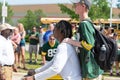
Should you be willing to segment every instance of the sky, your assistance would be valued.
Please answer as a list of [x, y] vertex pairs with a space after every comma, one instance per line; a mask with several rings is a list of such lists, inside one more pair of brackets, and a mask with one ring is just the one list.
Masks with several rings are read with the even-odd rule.
[[[60, 3], [71, 3], [70, 0], [6, 0], [4, 1], [8, 2], [9, 5], [24, 5], [37, 4], [47, 4]], [[113, 5], [112, 3], [113, 7], [117, 7], [116, 6], [118, 0], [112, 0], [112, 1]], [[0, 0], [0, 2], [3, 2], [3, 0]], [[111, 0], [107, 0], [110, 1], [111, 1]]]
[[[11, 5], [15, 5], [28, 4], [46, 4], [59, 3], [70, 3], [70, 1], [68, 0], [4, 0], [7, 2]], [[2, 1], [3, 3], [3, 0], [0, 0], [0, 3]]]

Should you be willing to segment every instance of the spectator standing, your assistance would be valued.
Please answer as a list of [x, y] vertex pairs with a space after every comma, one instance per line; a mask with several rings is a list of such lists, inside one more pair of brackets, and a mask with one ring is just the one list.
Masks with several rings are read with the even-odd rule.
[[103, 70], [101, 70], [99, 66], [96, 62], [94, 58], [93, 54], [91, 50], [94, 45], [95, 41], [94, 37], [95, 31], [91, 23], [88, 21], [86, 21], [91, 19], [88, 16], [88, 14], [91, 4], [92, 1], [90, 0], [71, 0], [74, 4], [75, 8], [74, 6], [76, 14], [78, 14], [80, 19], [80, 23], [79, 26], [78, 31], [80, 35], [80, 40], [79, 42], [71, 39], [69, 38], [67, 38], [63, 41], [66, 42], [67, 42], [75, 46], [79, 47], [80, 53], [78, 53], [78, 54], [80, 61], [81, 69], [82, 69], [81, 71], [83, 80], [102, 80], [102, 76], [101, 75], [103, 74]]
[[39, 37], [39, 33], [36, 31], [36, 27], [34, 27], [33, 26], [32, 31], [29, 36], [29, 42], [30, 40], [29, 46], [30, 60], [29, 62], [31, 65], [32, 61], [32, 54], [34, 51], [35, 55], [35, 59], [34, 64], [38, 63], [37, 62], [38, 50]]
[[72, 36], [72, 30], [71, 26], [72, 27], [70, 23], [66, 21], [61, 21], [57, 23], [55, 28], [54, 31], [54, 35], [55, 37], [60, 43], [57, 48], [57, 52], [53, 59], [45, 65], [40, 68], [34, 70], [30, 70], [28, 73], [32, 75], [32, 74], [36, 74], [33, 76], [25, 77], [25, 79], [23, 80], [46, 80], [48, 78], [57, 74], [60, 74], [62, 76], [63, 80], [82, 80], [81, 77], [81, 72], [79, 64], [79, 61], [77, 55], [75, 51], [75, 48], [71, 45], [67, 43], [61, 42], [65, 39], [63, 38], [68, 38], [66, 37], [71, 38]]
[[19, 33], [19, 29], [16, 27], [14, 30], [14, 31], [13, 35], [11, 39], [14, 47], [15, 61], [14, 68], [18, 69], [16, 68], [18, 67], [15, 67], [20, 65], [20, 61], [17, 59], [19, 59], [20, 51], [20, 45], [21, 37]]
[[47, 62], [51, 61], [53, 57], [54, 57], [57, 52], [57, 49], [58, 43], [55, 39], [55, 38], [53, 34], [52, 33], [49, 37], [49, 41], [44, 44], [42, 48], [42, 54], [43, 64], [45, 64]]
[[43, 37], [44, 43], [48, 42], [49, 38], [50, 35], [53, 34], [54, 26], [55, 25], [51, 23], [50, 25], [49, 23], [48, 29], [45, 33]]
[[[43, 36], [45, 33], [42, 27], [41, 25], [39, 28], [39, 54], [41, 55], [41, 59], [42, 57], [41, 52], [42, 54], [41, 50], [44, 43]], [[43, 64], [43, 62], [39, 63], [42, 64]], [[43, 60], [43, 59], [42, 58], [42, 60]]]
[[[113, 37], [112, 38], [117, 42], [118, 49], [116, 54], [116, 58], [115, 59], [116, 76], [120, 76], [120, 72], [119, 72], [119, 63], [120, 63], [120, 44], [118, 39], [118, 34], [117, 33], [113, 33]], [[112, 69], [110, 70], [110, 76], [113, 76], [113, 66]], [[114, 66], [114, 65], [113, 65]]]
[[21, 37], [20, 46], [20, 53], [18, 57], [19, 66], [20, 68], [20, 56], [22, 56], [22, 60], [21, 60], [23, 65], [23, 69], [27, 69], [25, 65], [25, 40], [26, 32], [22, 23], [19, 23], [18, 26], [19, 32]]
[[113, 38], [114, 30], [114, 28], [110, 27], [109, 27], [107, 31], [107, 32], [106, 36], [110, 38]]
[[14, 57], [14, 52], [12, 42], [9, 38], [13, 29], [15, 28], [10, 25], [6, 23], [3, 24], [1, 24], [0, 27], [0, 34], [1, 32], [0, 37], [0, 80], [12, 80], [12, 66], [14, 63], [15, 58]]

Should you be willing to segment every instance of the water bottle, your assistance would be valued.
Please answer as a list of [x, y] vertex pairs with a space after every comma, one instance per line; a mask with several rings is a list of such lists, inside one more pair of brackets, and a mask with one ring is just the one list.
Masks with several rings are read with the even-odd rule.
[[104, 61], [106, 57], [106, 49], [105, 45], [101, 45], [103, 46], [100, 48], [99, 60], [101, 61]]

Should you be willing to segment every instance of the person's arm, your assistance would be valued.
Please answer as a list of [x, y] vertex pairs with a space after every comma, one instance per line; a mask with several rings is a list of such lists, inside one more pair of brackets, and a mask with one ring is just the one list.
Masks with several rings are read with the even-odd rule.
[[30, 38], [34, 39], [39, 40], [39, 34], [37, 33], [36, 32], [35, 36], [31, 36]]
[[34, 39], [39, 40], [39, 37], [37, 36], [31, 36], [30, 38]]
[[118, 49], [120, 49], [120, 43], [117, 43]]
[[0, 66], [1, 66], [5, 65], [3, 64], [4, 62], [3, 53], [2, 46], [0, 46]]
[[32, 33], [33, 32], [29, 33], [29, 40], [32, 39]]
[[27, 74], [28, 76], [32, 76], [45, 70], [49, 68], [52, 64], [52, 62], [48, 62], [47, 64], [39, 68], [35, 69], [30, 69]]
[[18, 45], [13, 41], [11, 40], [12, 43], [14, 48], [17, 48]]
[[92, 45], [87, 43], [87, 42], [82, 40], [81, 42], [75, 40], [69, 39], [71, 38], [66, 38], [62, 41], [68, 43], [74, 45], [72, 46], [82, 47], [89, 51], [90, 50], [94, 47]]
[[26, 35], [26, 31], [23, 31], [23, 36], [22, 34], [21, 39], [24, 39]]
[[[28, 72], [28, 76], [25, 77], [21, 80], [36, 80], [34, 74], [40, 73], [41, 72], [47, 69], [52, 65], [52, 61], [49, 62], [45, 65], [41, 67], [34, 70], [34, 69], [29, 70]], [[38, 80], [39, 80], [39, 79], [38, 78]], [[44, 80], [45, 80], [45, 79], [44, 78]]]
[[37, 73], [40, 73], [47, 69], [51, 66], [53, 62], [51, 61], [50, 61], [41, 67], [34, 70], [36, 74]]
[[19, 33], [18, 32], [17, 37], [15, 43], [18, 45], [20, 43], [21, 39], [21, 37]]
[[82, 47], [81, 44], [81, 42], [68, 38], [65, 38], [63, 41], [63, 42], [71, 44], [74, 46], [78, 47]]
[[42, 60], [44, 65], [46, 62], [46, 58], [45, 57], [46, 53], [44, 52], [42, 52]]
[[[58, 52], [54, 57], [52, 60], [53, 61], [49, 61], [52, 62], [52, 65], [48, 68], [40, 73], [34, 75], [35, 79], [36, 80], [44, 80], [57, 74], [61, 72], [62, 71], [70, 56], [70, 54], [68, 54], [67, 50], [67, 46], [63, 44], [66, 44], [64, 42], [61, 46], [60, 44], [57, 49], [57, 53]], [[63, 59], [63, 57], [64, 57], [64, 58]]]

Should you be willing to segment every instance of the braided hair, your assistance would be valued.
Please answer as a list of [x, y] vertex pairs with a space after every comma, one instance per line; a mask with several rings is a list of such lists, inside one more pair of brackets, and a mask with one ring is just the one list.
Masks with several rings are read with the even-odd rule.
[[72, 36], [72, 26], [68, 21], [62, 20], [58, 22], [55, 27], [54, 30], [56, 29], [60, 29], [59, 30], [64, 37], [65, 38], [71, 38]]

